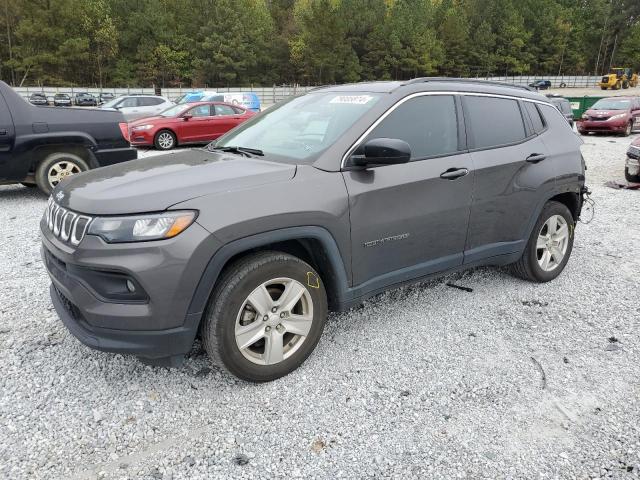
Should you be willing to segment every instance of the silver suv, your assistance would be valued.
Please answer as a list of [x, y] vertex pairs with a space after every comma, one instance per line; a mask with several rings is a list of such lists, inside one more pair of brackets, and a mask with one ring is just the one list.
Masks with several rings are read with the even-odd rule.
[[115, 98], [101, 105], [100, 108], [105, 109], [116, 109], [123, 113], [126, 120], [129, 121], [145, 117], [153, 116], [161, 112], [175, 104], [163, 96], [147, 95], [126, 95]]
[[584, 190], [584, 166], [579, 148], [581, 143], [559, 111], [545, 97], [522, 88], [483, 82], [424, 78], [405, 82], [377, 82], [322, 88], [274, 106], [236, 128], [205, 149], [193, 149], [76, 175], [56, 188], [41, 223], [43, 256], [52, 281], [51, 298], [64, 325], [82, 342], [99, 350], [134, 354], [153, 364], [179, 366], [198, 334], [213, 362], [245, 380], [260, 382], [278, 378], [297, 368], [312, 352], [321, 336], [328, 310], [345, 310], [380, 292], [455, 270], [484, 265], [510, 265], [517, 276], [536, 282], [546, 282], [560, 275], [570, 257]]

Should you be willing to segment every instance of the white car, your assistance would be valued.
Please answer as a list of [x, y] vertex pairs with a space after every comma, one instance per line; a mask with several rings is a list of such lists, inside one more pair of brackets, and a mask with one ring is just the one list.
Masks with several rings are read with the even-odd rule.
[[155, 115], [174, 105], [175, 104], [163, 96], [147, 95], [124, 95], [103, 104], [100, 108], [105, 109], [115, 109], [121, 111], [128, 122], [136, 119]]

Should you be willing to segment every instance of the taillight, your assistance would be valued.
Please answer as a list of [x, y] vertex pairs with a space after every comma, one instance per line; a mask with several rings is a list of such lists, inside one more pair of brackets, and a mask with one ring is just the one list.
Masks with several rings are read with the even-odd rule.
[[130, 141], [130, 137], [129, 133], [128, 124], [125, 122], [120, 122], [119, 125], [121, 132], [125, 140]]

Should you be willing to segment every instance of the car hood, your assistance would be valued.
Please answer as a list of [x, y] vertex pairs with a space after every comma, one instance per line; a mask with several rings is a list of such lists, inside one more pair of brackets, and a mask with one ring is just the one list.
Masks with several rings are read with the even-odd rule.
[[590, 109], [586, 111], [586, 114], [590, 116], [599, 116], [608, 117], [619, 114], [623, 113], [627, 113], [627, 110], [598, 110]]
[[290, 180], [295, 174], [296, 166], [230, 154], [211, 152], [201, 149], [193, 149], [130, 161], [82, 173], [69, 178], [53, 191], [53, 198], [62, 206], [78, 212], [93, 215], [124, 214], [162, 211], [174, 205], [200, 196], [238, 189], [249, 188], [269, 183]]
[[151, 121], [159, 122], [163, 122], [175, 118], [173, 117], [153, 116], [149, 116], [147, 117], [139, 118], [133, 121], [129, 122], [129, 127], [133, 127], [149, 123]]

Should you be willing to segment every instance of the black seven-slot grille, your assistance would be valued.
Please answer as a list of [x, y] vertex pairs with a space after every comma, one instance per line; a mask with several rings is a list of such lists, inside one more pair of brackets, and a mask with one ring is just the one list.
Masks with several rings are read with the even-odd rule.
[[84, 237], [88, 226], [92, 218], [87, 216], [76, 213], [61, 207], [50, 198], [45, 214], [45, 217], [48, 229], [57, 237], [64, 242], [74, 245], [78, 245]]

